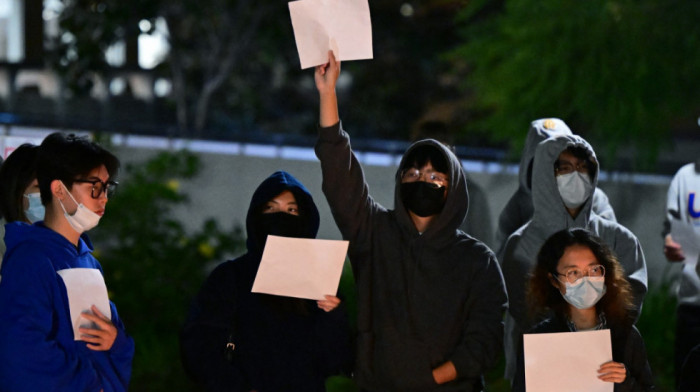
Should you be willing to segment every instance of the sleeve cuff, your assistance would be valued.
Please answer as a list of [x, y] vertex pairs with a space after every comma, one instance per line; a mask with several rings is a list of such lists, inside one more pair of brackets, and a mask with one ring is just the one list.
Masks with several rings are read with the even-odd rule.
[[342, 135], [342, 130], [341, 123], [340, 121], [335, 124], [328, 127], [318, 127], [319, 133], [319, 140], [326, 142], [332, 142], [343, 136]]

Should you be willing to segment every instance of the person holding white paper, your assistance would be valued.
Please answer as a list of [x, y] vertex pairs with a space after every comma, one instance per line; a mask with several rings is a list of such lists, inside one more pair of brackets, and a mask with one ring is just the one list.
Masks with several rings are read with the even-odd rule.
[[189, 376], [205, 391], [249, 392], [282, 391], [325, 391], [325, 381], [327, 377], [349, 371], [351, 364], [349, 325], [346, 312], [335, 293], [329, 293], [324, 300], [316, 301], [251, 292], [260, 263], [268, 235], [302, 238], [316, 238], [320, 220], [317, 208], [310, 193], [296, 178], [284, 171], [278, 171], [263, 181], [253, 194], [246, 219], [247, 239], [247, 252], [238, 258], [222, 263], [210, 274], [193, 303], [180, 337], [182, 359]]
[[345, 240], [349, 240], [349, 256], [358, 290], [358, 316], [357, 357], [354, 378], [364, 391], [482, 391], [483, 374], [496, 363], [502, 351], [503, 317], [507, 302], [503, 280], [495, 255], [485, 244], [459, 230], [467, 212], [469, 202], [466, 176], [460, 161], [449, 148], [436, 140], [428, 139], [416, 142], [405, 152], [395, 176], [395, 208], [391, 210], [379, 205], [371, 196], [361, 167], [350, 145], [349, 135], [341, 128], [335, 89], [341, 66], [330, 51], [329, 62], [315, 69], [315, 79], [320, 98], [319, 136], [314, 149], [321, 162], [324, 191], [335, 220]]
[[[696, 162], [686, 164], [677, 171], [668, 188], [666, 208], [666, 217], [662, 234], [664, 239], [664, 254], [669, 262], [685, 262], [683, 266], [677, 295], [678, 301], [675, 337], [675, 361], [674, 366], [677, 385], [680, 381], [679, 378], [686, 356], [695, 346], [700, 345], [700, 277], [696, 263], [692, 260], [686, 260], [682, 245], [672, 236], [671, 221], [681, 222], [691, 227], [696, 236], [700, 236], [700, 158]], [[695, 374], [699, 373], [695, 370], [687, 373]]]
[[[574, 228], [561, 230], [548, 238], [540, 249], [528, 288], [527, 300], [532, 313], [538, 318], [548, 315], [546, 319], [531, 329], [528, 333], [573, 332], [606, 329], [611, 331], [613, 360], [600, 365], [597, 376], [602, 381], [615, 383], [614, 391], [648, 391], [653, 389], [653, 381], [642, 337], [634, 325], [635, 313], [631, 286], [624, 276], [623, 270], [614, 253], [601, 239], [585, 229]], [[525, 375], [523, 350], [521, 345], [512, 391], [525, 391]], [[567, 390], [562, 385], [560, 390]], [[573, 385], [577, 380], [571, 380]]]
[[559, 134], [547, 138], [537, 144], [532, 167], [532, 196], [533, 212], [532, 219], [510, 235], [498, 254], [509, 298], [509, 306], [505, 321], [505, 354], [506, 358], [505, 377], [511, 380], [515, 372], [517, 351], [522, 342], [522, 333], [541, 320], [529, 318], [525, 298], [528, 275], [535, 262], [537, 254], [548, 237], [561, 230], [576, 227], [585, 228], [604, 240], [613, 250], [624, 270], [626, 278], [631, 286], [636, 317], [641, 313], [642, 304], [648, 288], [648, 281], [645, 257], [640, 241], [630, 230], [617, 222], [602, 218], [593, 211], [595, 189], [598, 185], [600, 165], [592, 146], [579, 135]]
[[[39, 148], [37, 167], [37, 178], [45, 214], [44, 221], [29, 225], [23, 222], [13, 222], [6, 226], [7, 251], [1, 271], [3, 277], [0, 286], [0, 389], [10, 391], [127, 391], [129, 383], [135, 342], [127, 334], [115, 306], [108, 298], [100, 264], [91, 254], [92, 249], [80, 235], [97, 225], [116, 186], [113, 180], [119, 168], [119, 160], [99, 145], [82, 137], [54, 133], [46, 137]], [[77, 308], [78, 302], [87, 304]]]

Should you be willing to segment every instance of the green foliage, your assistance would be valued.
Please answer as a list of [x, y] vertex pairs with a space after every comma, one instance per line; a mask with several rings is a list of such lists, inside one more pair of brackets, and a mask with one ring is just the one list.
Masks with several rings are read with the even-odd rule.
[[649, 362], [655, 381], [656, 388], [661, 391], [673, 391], [675, 383], [674, 374], [674, 348], [677, 300], [671, 289], [671, 284], [666, 277], [667, 272], [658, 285], [651, 286], [645, 298], [642, 313], [637, 323], [638, 328], [645, 342]]
[[102, 264], [111, 299], [115, 302], [128, 331], [137, 343], [131, 385], [133, 391], [183, 390], [187, 382], [180, 365], [178, 333], [193, 297], [201, 285], [207, 264], [223, 261], [233, 253], [245, 247], [241, 228], [223, 231], [212, 218], [194, 232], [186, 231], [182, 223], [173, 217], [173, 207], [187, 202], [187, 198], [179, 190], [179, 181], [191, 178], [200, 171], [199, 157], [187, 152], [174, 153], [161, 153], [143, 164], [128, 165], [116, 195], [108, 204], [107, 213], [94, 233], [95, 255]]
[[550, 116], [563, 118], [575, 133], [581, 134], [599, 148], [599, 155], [614, 156], [615, 149], [631, 144], [637, 147], [639, 164], [653, 163], [658, 150], [668, 138], [670, 129], [684, 122], [692, 127], [700, 100], [697, 93], [700, 81], [696, 76], [700, 61], [696, 48], [700, 39], [700, 3], [676, 0], [670, 1], [641, 0], [593, 1], [522, 0], [503, 2], [502, 9], [494, 9], [490, 2], [472, 2], [457, 16], [465, 42], [450, 55], [455, 66], [468, 63], [463, 91], [474, 93], [473, 110], [479, 114], [478, 119], [466, 126], [465, 132], [487, 130], [497, 140], [513, 140], [513, 149], [520, 151], [529, 123], [535, 119]]
[[138, 35], [138, 24], [139, 18], [145, 18], [144, 13], [152, 13], [147, 0], [141, 0], [140, 15], [135, 15], [132, 11], [132, 5], [127, 2], [116, 0], [64, 0], [60, 20], [60, 28], [61, 32], [49, 45], [50, 49], [49, 56], [53, 67], [61, 76], [64, 83], [71, 93], [80, 96], [88, 95], [90, 91], [94, 86], [94, 75], [109, 73], [109, 67], [106, 60], [105, 53], [110, 46], [124, 39], [131, 40]]

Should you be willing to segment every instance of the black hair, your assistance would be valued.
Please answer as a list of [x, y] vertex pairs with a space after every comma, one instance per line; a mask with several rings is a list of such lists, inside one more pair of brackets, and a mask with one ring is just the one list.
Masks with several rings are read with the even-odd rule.
[[444, 152], [435, 146], [426, 144], [413, 148], [404, 159], [401, 171], [412, 168], [420, 169], [429, 162], [430, 162], [435, 171], [450, 175], [447, 158], [445, 157]]
[[104, 165], [111, 179], [116, 177], [120, 164], [118, 158], [96, 143], [91, 141], [87, 137], [57, 132], [47, 136], [41, 144], [39, 150], [37, 166], [37, 177], [41, 194], [42, 204], [46, 205], [50, 204], [52, 197], [51, 188], [51, 181], [60, 180], [69, 190], [76, 179], [87, 176], [93, 170]]
[[36, 169], [39, 146], [26, 143], [18, 147], [9, 155], [0, 168], [0, 213], [6, 222], [21, 221], [29, 222], [24, 212], [23, 200], [23, 196], [26, 189], [33, 181], [36, 177]]
[[[594, 158], [593, 160], [587, 148], [580, 146], [570, 146], [561, 152], [566, 151], [570, 152], [573, 156], [581, 161], [586, 161], [588, 169], [588, 173], [591, 180], [595, 179], [596, 173], [596, 169], [598, 164]], [[558, 157], [554, 164], [556, 165], [558, 162]]]

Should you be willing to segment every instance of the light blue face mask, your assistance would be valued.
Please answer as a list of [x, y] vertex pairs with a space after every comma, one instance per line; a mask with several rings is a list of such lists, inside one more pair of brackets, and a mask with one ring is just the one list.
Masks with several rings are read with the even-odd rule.
[[28, 208], [24, 210], [25, 215], [30, 222], [33, 223], [44, 220], [45, 212], [45, 208], [42, 204], [40, 194], [41, 193], [37, 192], [22, 195], [28, 200]]
[[599, 277], [593, 277], [585, 276], [577, 282], [573, 284], [565, 281], [566, 292], [562, 295], [568, 303], [579, 309], [587, 309], [593, 307], [603, 296], [606, 292], [605, 279], [603, 276]]

